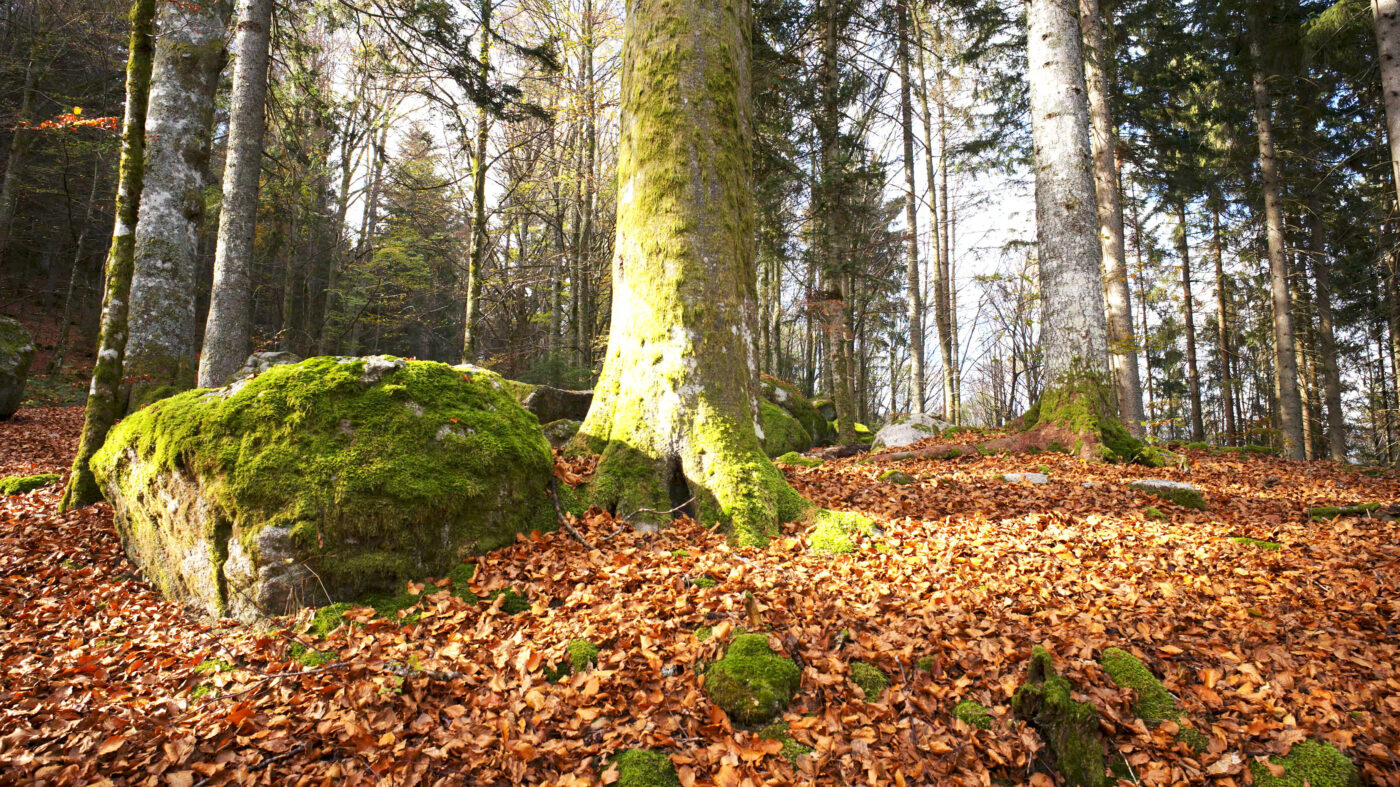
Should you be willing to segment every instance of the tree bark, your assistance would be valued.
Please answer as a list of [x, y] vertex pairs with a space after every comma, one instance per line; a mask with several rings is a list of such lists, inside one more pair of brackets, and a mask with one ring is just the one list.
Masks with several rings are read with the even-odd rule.
[[[906, 298], [911, 366], [910, 412], [918, 414], [924, 413], [925, 390], [922, 288], [919, 264], [918, 247], [917, 200], [914, 152], [913, 117], [910, 76], [910, 15], [909, 0], [900, 0], [898, 10], [898, 51], [900, 74], [900, 116], [903, 147], [903, 170], [905, 182], [906, 256]], [[891, 386], [893, 390], [895, 381], [895, 369], [891, 365]], [[891, 416], [895, 411], [893, 394], [891, 395]]]
[[849, 324], [846, 297], [841, 286], [843, 268], [838, 247], [837, 195], [842, 186], [840, 151], [839, 105], [840, 75], [837, 60], [838, 50], [839, 0], [825, 0], [823, 7], [824, 25], [823, 33], [819, 119], [816, 125], [820, 144], [819, 159], [820, 169], [817, 231], [824, 288], [821, 298], [821, 307], [826, 361], [824, 370], [831, 380], [828, 387], [839, 421], [837, 444], [848, 445], [856, 443], [854, 402], [848, 357], [844, 349]]
[[778, 523], [803, 515], [809, 506], [787, 483], [761, 450], [758, 414], [756, 273], [752, 246], [750, 12], [747, 0], [719, 0], [713, 3], [672, 3], [667, 0], [634, 0], [628, 10], [623, 48], [621, 134], [618, 157], [618, 229], [613, 266], [612, 328], [602, 373], [588, 417], [570, 449], [603, 454], [589, 492], [592, 502], [638, 522], [643, 516], [658, 524], [656, 511], [691, 510], [701, 522], [726, 524], [739, 544], [761, 544], [777, 533]]
[[240, 368], [251, 348], [252, 316], [250, 309], [251, 274], [265, 124], [265, 113], [273, 0], [239, 0], [237, 29], [233, 53], [235, 58], [222, 202], [210, 305], [198, 374], [199, 387], [221, 386]]
[[[485, 260], [487, 243], [486, 180], [488, 167], [487, 160], [490, 117], [484, 104], [478, 112], [473, 164], [473, 205], [472, 240], [467, 275], [467, 291], [464, 321], [464, 339], [461, 359], [467, 363], [477, 362], [479, 356], [480, 302], [484, 273], [482, 269]], [[479, 55], [484, 80], [489, 80], [491, 51], [491, 28], [492, 0], [479, 0], [482, 26]]]
[[[952, 324], [949, 312], [949, 289], [948, 272], [943, 251], [943, 234], [942, 199], [939, 195], [939, 180], [933, 157], [932, 139], [935, 117], [930, 107], [924, 52], [928, 39], [920, 23], [921, 15], [914, 16], [917, 35], [917, 62], [920, 80], [919, 92], [923, 121], [923, 141], [925, 152], [926, 175], [929, 198], [931, 231], [930, 256], [933, 273], [934, 320], [942, 366], [942, 379], [945, 420], [955, 423], [956, 393], [956, 354]], [[940, 140], [946, 141], [939, 112]], [[947, 158], [941, 150], [939, 158]]]
[[1212, 223], [1215, 269], [1215, 284], [1217, 307], [1217, 339], [1221, 370], [1221, 391], [1224, 414], [1224, 434], [1221, 442], [1225, 445], [1237, 445], [1239, 432], [1235, 417], [1234, 392], [1234, 377], [1232, 369], [1233, 350], [1231, 346], [1228, 319], [1228, 297], [1223, 262], [1223, 237], [1220, 220], [1220, 212], [1218, 208], [1212, 211]]
[[1202, 402], [1195, 327], [1195, 306], [1192, 292], [1190, 250], [1185, 202], [1180, 201], [1177, 208], [1179, 229], [1177, 241], [1180, 259], [1183, 291], [1183, 307], [1186, 338], [1188, 387], [1190, 402], [1189, 416], [1192, 441], [1201, 442], [1205, 439], [1202, 409]]
[[131, 31], [126, 79], [126, 102], [115, 211], [115, 226], [105, 266], [104, 298], [96, 362], [85, 408], [83, 430], [66, 489], [59, 508], [63, 512], [95, 503], [103, 497], [88, 465], [91, 458], [101, 446], [122, 409], [118, 397], [128, 333], [128, 306], [133, 274], [135, 240], [134, 229], [137, 224], [143, 189], [146, 121], [153, 62], [156, 0], [134, 0], [130, 14]]
[[1400, 198], [1400, 0], [1371, 0], [1375, 34], [1377, 40], [1379, 59], [1379, 68], [1383, 91], [1393, 183]]
[[[19, 176], [24, 167], [30, 143], [30, 132], [18, 125], [13, 129], [3, 176], [0, 180], [0, 267], [7, 263], [17, 205], [17, 191]], [[22, 122], [28, 121], [37, 82], [37, 70], [32, 60], [27, 65], [22, 89], [18, 120]]]
[[1085, 47], [1085, 79], [1090, 116], [1100, 242], [1104, 271], [1104, 295], [1109, 342], [1110, 362], [1117, 390], [1120, 416], [1133, 436], [1142, 437], [1144, 417], [1124, 241], [1124, 220], [1116, 156], [1117, 131], [1112, 114], [1107, 74], [1108, 50], [1105, 26], [1099, 0], [1080, 0], [1080, 21]]
[[1284, 457], [1301, 461], [1306, 456], [1303, 434], [1301, 401], [1298, 389], [1295, 341], [1289, 292], [1282, 203], [1282, 186], [1273, 138], [1271, 99], [1263, 64], [1263, 50], [1258, 20], [1251, 20], [1250, 51], [1254, 64], [1252, 76], [1257, 138], [1265, 206], [1275, 349], [1275, 393], [1279, 402], [1278, 416]]
[[139, 318], [132, 323], [126, 358], [126, 377], [130, 382], [129, 407], [136, 407], [193, 384], [196, 364], [197, 326], [195, 299], [199, 227], [202, 220], [215, 92], [223, 65], [232, 3], [227, 0], [201, 3], [162, 3], [157, 18], [159, 30], [152, 73], [147, 128], [146, 176], [142, 208], [136, 230], [135, 266], [131, 288], [131, 311]]

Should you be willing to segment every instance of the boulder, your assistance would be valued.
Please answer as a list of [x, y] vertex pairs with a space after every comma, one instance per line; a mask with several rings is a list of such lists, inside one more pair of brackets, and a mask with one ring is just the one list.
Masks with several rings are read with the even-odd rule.
[[1184, 507], [1204, 511], [1207, 507], [1206, 499], [1200, 490], [1191, 483], [1160, 479], [1144, 479], [1131, 482], [1128, 486], [1135, 490], [1147, 493]]
[[583, 424], [581, 420], [560, 419], [547, 423], [543, 428], [543, 432], [550, 445], [555, 448], [561, 448], [569, 442], [578, 432]]
[[938, 436], [942, 430], [952, 428], [952, 425], [929, 414], [917, 414], [897, 419], [880, 429], [875, 435], [872, 447], [875, 451], [884, 448], [902, 448], [932, 437]]
[[541, 424], [547, 424], [561, 420], [566, 420], [582, 422], [586, 418], [593, 400], [593, 391], [572, 391], [542, 385], [537, 387], [524, 398], [522, 403], [525, 408], [536, 416]]
[[0, 316], [0, 420], [7, 419], [18, 410], [23, 399], [27, 376], [33, 359], [35, 348], [32, 336], [20, 322], [11, 318]]
[[793, 452], [800, 453], [811, 449], [813, 440], [812, 435], [801, 423], [784, 409], [764, 399], [760, 401], [760, 421], [761, 433], [759, 437], [766, 454], [770, 457], [777, 457]]
[[248, 357], [242, 367], [228, 379], [226, 383], [232, 383], [242, 379], [254, 377], [263, 373], [276, 366], [300, 363], [303, 358], [291, 352], [279, 351], [253, 353]]
[[498, 375], [480, 370], [467, 374], [443, 364], [377, 356], [369, 358], [314, 358], [295, 365], [280, 365], [220, 389], [188, 391], [155, 403], [121, 421], [92, 461], [93, 471], [116, 513], [117, 527], [128, 555], [166, 596], [212, 614], [248, 620], [400, 588], [407, 579], [446, 576], [466, 557], [511, 544], [517, 534], [555, 526], [547, 491], [554, 460], [539, 425], [510, 395]]
[[760, 379], [761, 388], [764, 399], [781, 408], [798, 421], [809, 433], [815, 446], [829, 446], [834, 440], [836, 435], [830, 421], [823, 416], [812, 403], [794, 386], [777, 378], [764, 374]]
[[835, 422], [837, 418], [834, 402], [828, 398], [813, 398], [811, 403], [821, 416], [824, 419], [828, 422]]
[[1044, 485], [1049, 483], [1049, 479], [1048, 475], [1041, 473], [1008, 473], [1002, 475], [1002, 480], [1011, 483], [1022, 483], [1034, 485]]

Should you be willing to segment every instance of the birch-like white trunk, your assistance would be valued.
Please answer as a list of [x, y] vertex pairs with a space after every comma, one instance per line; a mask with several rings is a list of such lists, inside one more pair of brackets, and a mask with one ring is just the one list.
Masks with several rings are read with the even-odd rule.
[[1108, 55], [1105, 25], [1099, 0], [1080, 0], [1080, 21], [1085, 49], [1085, 80], [1091, 120], [1091, 137], [1100, 239], [1104, 273], [1104, 294], [1109, 342], [1110, 363], [1117, 391], [1120, 417], [1134, 436], [1143, 437], [1144, 416], [1124, 240], [1124, 220], [1116, 157], [1117, 128], [1113, 120], [1105, 63]]
[[1393, 183], [1400, 197], [1400, 0], [1372, 0], [1371, 4], [1373, 13], [1375, 33], [1378, 47], [1380, 73], [1383, 90], [1387, 129], [1391, 158]]
[[[918, 250], [917, 198], [916, 188], [910, 66], [910, 15], [909, 0], [901, 0], [898, 10], [898, 51], [900, 74], [900, 117], [903, 148], [903, 171], [905, 183], [906, 247], [906, 298], [911, 364], [911, 384], [909, 410], [917, 415], [925, 412], [925, 381], [922, 288]], [[896, 410], [892, 393], [891, 414]], [[893, 367], [890, 387], [894, 388]]]
[[1090, 146], [1089, 111], [1085, 88], [1081, 35], [1076, 12], [1078, 0], [1028, 0], [1028, 62], [1036, 186], [1037, 232], [1043, 313], [1042, 336], [1045, 390], [1051, 390], [1072, 371], [1108, 374], [1108, 344], [1103, 294], [1096, 202]]
[[233, 51], [235, 61], [226, 162], [213, 283], [198, 376], [199, 387], [215, 387], [223, 384], [239, 369], [251, 348], [252, 317], [250, 308], [252, 260], [264, 138], [271, 21], [274, 7], [273, 0], [239, 0], [237, 29]]
[[127, 377], [131, 382], [129, 406], [138, 406], [158, 394], [193, 384], [197, 335], [195, 300], [198, 231], [203, 212], [214, 98], [223, 65], [232, 5], [231, 0], [204, 0], [200, 3], [161, 2], [158, 9], [156, 45], [146, 129], [146, 173], [140, 215], [135, 234], [135, 265], [131, 293], [131, 330], [127, 348]]

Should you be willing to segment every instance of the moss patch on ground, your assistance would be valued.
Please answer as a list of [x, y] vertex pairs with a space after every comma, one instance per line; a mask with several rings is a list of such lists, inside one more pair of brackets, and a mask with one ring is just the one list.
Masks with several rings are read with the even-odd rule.
[[618, 753], [611, 760], [611, 765], [617, 769], [618, 779], [612, 783], [618, 787], [680, 787], [680, 781], [674, 765], [666, 754], [657, 750], [633, 749]]
[[48, 486], [60, 481], [62, 476], [55, 474], [38, 474], [27, 476], [15, 476], [0, 478], [0, 495], [16, 495], [25, 494], [34, 490]]
[[873, 520], [855, 512], [840, 512], [823, 509], [816, 515], [814, 523], [808, 533], [812, 551], [829, 554], [847, 554], [855, 551], [854, 539], [858, 534], [872, 535], [875, 527]]
[[702, 575], [692, 580], [692, 584], [696, 587], [702, 589], [710, 589], [718, 586], [719, 582], [713, 578], [707, 575]]
[[1347, 506], [1322, 506], [1309, 508], [1308, 517], [1315, 521], [1324, 521], [1346, 516], [1366, 516], [1380, 509], [1381, 504], [1376, 502], [1357, 505]]
[[777, 721], [761, 729], [757, 734], [761, 739], [779, 741], [782, 745], [781, 756], [788, 760], [795, 768], [800, 757], [811, 753], [813, 749], [796, 741], [791, 735], [790, 725], [784, 721]]
[[1143, 512], [1146, 517], [1150, 519], [1155, 519], [1164, 521], [1168, 519], [1167, 515], [1158, 508], [1156, 507], [1146, 507]]
[[1205, 497], [1199, 489], [1182, 485], [1150, 481], [1138, 481], [1128, 484], [1132, 489], [1153, 495], [1159, 498], [1183, 507], [1198, 510], [1206, 510], [1208, 506]]
[[794, 451], [785, 454], [776, 458], [776, 462], [800, 467], [813, 468], [822, 466], [825, 462], [823, 459], [814, 457], [807, 457], [800, 453]]
[[1209, 743], [1208, 737], [1185, 722], [1185, 713], [1180, 708], [1176, 700], [1165, 688], [1159, 679], [1135, 656], [1119, 648], [1108, 648], [1101, 654], [1100, 663], [1105, 672], [1115, 685], [1133, 690], [1137, 695], [1132, 708], [1134, 713], [1153, 727], [1165, 721], [1177, 723], [1180, 728], [1176, 738], [1186, 744], [1197, 754], [1204, 752]]
[[913, 476], [905, 472], [897, 470], [888, 470], [877, 477], [881, 481], [898, 485], [911, 485], [917, 483], [917, 479]]
[[1016, 717], [1029, 723], [1047, 744], [1055, 768], [1070, 787], [1105, 787], [1112, 782], [1106, 775], [1104, 752], [1098, 724], [1098, 714], [1091, 704], [1073, 701], [1071, 683], [1055, 672], [1051, 654], [1042, 646], [1034, 646], [1027, 681], [1013, 695], [1012, 706]]
[[1231, 537], [1230, 540], [1239, 544], [1252, 546], [1269, 551], [1278, 551], [1284, 548], [1282, 544], [1274, 542], [1254, 539], [1247, 537]]
[[992, 725], [995, 719], [987, 708], [978, 702], [970, 700], [963, 700], [953, 707], [952, 713], [954, 717], [973, 727], [984, 730], [989, 729]]
[[1270, 758], [1273, 763], [1284, 768], [1284, 776], [1274, 777], [1266, 766], [1256, 761], [1249, 763], [1256, 787], [1358, 787], [1362, 784], [1358, 770], [1350, 760], [1333, 746], [1312, 741], [1295, 744], [1287, 756]]
[[851, 664], [850, 671], [850, 679], [862, 690], [868, 702], [877, 702], [890, 683], [889, 677], [881, 670], [872, 664], [862, 661], [858, 661]]
[[801, 672], [793, 660], [779, 656], [772, 651], [765, 636], [757, 634], [743, 634], [735, 637], [728, 647], [724, 658], [710, 665], [706, 670], [705, 690], [708, 697], [737, 723], [744, 725], [759, 725], [769, 722], [786, 708], [799, 688]]

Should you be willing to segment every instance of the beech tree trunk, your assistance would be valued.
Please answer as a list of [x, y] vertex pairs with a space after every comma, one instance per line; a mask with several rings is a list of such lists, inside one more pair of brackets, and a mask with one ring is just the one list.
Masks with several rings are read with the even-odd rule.
[[1084, 86], [1084, 70], [1076, 3], [1066, 0], [1030, 0], [1028, 7], [1028, 49], [1036, 195], [1037, 233], [1043, 309], [1043, 344], [1045, 389], [1055, 388], [1066, 376], [1084, 371], [1097, 374], [1108, 373], [1107, 330], [1103, 305], [1095, 190], [1090, 152], [1089, 112]]
[[223, 65], [232, 5], [229, 0], [207, 0], [202, 3], [161, 3], [157, 17], [158, 30], [148, 109], [146, 171], [141, 211], [136, 230], [135, 266], [131, 288], [131, 311], [139, 318], [132, 322], [126, 360], [126, 377], [130, 382], [129, 407], [133, 408], [192, 385], [196, 368], [197, 322], [195, 304], [199, 226], [202, 220], [215, 92]]
[[1379, 66], [1386, 113], [1386, 125], [1391, 159], [1393, 183], [1400, 198], [1400, 0], [1371, 0], [1375, 33], [1380, 61]]
[[690, 510], [700, 521], [727, 525], [738, 544], [761, 544], [777, 533], [778, 523], [802, 516], [810, 505], [792, 490], [762, 451], [758, 404], [757, 303], [750, 176], [752, 136], [750, 58], [750, 8], [747, 0], [674, 3], [664, 0], [635, 0], [629, 6], [623, 48], [621, 133], [618, 156], [618, 227], [613, 265], [612, 329], [603, 369], [589, 415], [570, 448], [603, 454], [589, 493], [592, 502], [622, 515], [659, 524], [670, 509]]
[[1234, 377], [1232, 369], [1233, 354], [1228, 321], [1228, 297], [1223, 262], [1223, 235], [1220, 220], [1220, 212], [1217, 208], [1212, 212], [1215, 271], [1215, 284], [1217, 307], [1217, 338], [1221, 369], [1221, 391], [1224, 414], [1224, 432], [1222, 443], [1226, 445], [1237, 445], [1238, 429], [1235, 416], [1234, 393]]
[[1178, 209], [1179, 235], [1177, 239], [1181, 265], [1184, 317], [1186, 338], [1188, 387], [1190, 402], [1189, 420], [1192, 440], [1199, 442], [1205, 439], [1202, 409], [1202, 402], [1195, 327], [1195, 307], [1192, 290], [1189, 237], [1185, 202], [1179, 202]]
[[1330, 262], [1327, 257], [1327, 229], [1321, 213], [1321, 201], [1314, 192], [1309, 201], [1310, 256], [1316, 287], [1315, 304], [1318, 318], [1319, 354], [1322, 367], [1328, 455], [1333, 461], [1343, 462], [1347, 459], [1345, 415], [1342, 406], [1342, 386], [1338, 364], [1332, 301], [1332, 288]]
[[1117, 130], [1113, 120], [1106, 69], [1108, 59], [1107, 38], [1099, 0], [1080, 0], [1080, 21], [1085, 47], [1085, 81], [1089, 106], [1100, 241], [1104, 272], [1104, 295], [1109, 342], [1110, 362], [1117, 391], [1120, 416], [1131, 433], [1142, 437], [1144, 417], [1124, 241], [1124, 220], [1116, 157]]
[[1286, 256], [1281, 180], [1273, 139], [1271, 98], [1262, 62], [1263, 52], [1258, 20], [1251, 20], [1250, 50], [1254, 65], [1252, 77], [1258, 147], [1264, 197], [1271, 287], [1275, 352], [1275, 394], [1279, 402], [1278, 417], [1284, 457], [1301, 461], [1306, 455], [1303, 433], [1301, 401], [1298, 389], [1295, 341], [1288, 284], [1288, 266]]
[[[900, 74], [900, 92], [901, 130], [903, 146], [903, 170], [905, 182], [906, 254], [906, 297], [911, 365], [911, 384], [909, 408], [912, 413], [921, 414], [925, 411], [925, 385], [922, 288], [918, 250], [917, 200], [914, 152], [913, 117], [910, 75], [910, 10], [908, 0], [901, 0], [898, 9], [898, 51]], [[895, 397], [891, 392], [891, 416], [896, 412]], [[891, 387], [893, 392], [895, 380], [893, 364], [891, 370]]]
[[[31, 134], [17, 125], [11, 132], [11, 139], [3, 175], [0, 179], [0, 265], [7, 263], [17, 202], [17, 185], [27, 157]], [[22, 89], [18, 121], [28, 121], [31, 110], [32, 102], [37, 82], [37, 71], [32, 59], [27, 65]]]
[[[473, 164], [473, 214], [470, 251], [467, 274], [467, 290], [464, 320], [464, 339], [461, 357], [464, 362], [476, 362], [479, 353], [480, 303], [483, 280], [482, 268], [486, 254], [487, 243], [486, 180], [488, 167], [487, 160], [490, 117], [484, 105], [478, 111]], [[490, 73], [492, 0], [480, 0], [482, 28], [479, 54], [481, 66], [488, 79]]]
[[197, 379], [200, 387], [221, 386], [240, 368], [251, 348], [252, 316], [250, 308], [252, 262], [265, 124], [264, 120], [268, 74], [270, 37], [274, 0], [239, 0], [237, 31], [233, 50], [235, 61], [221, 211], [210, 304]]
[[131, 31], [126, 79], [126, 103], [115, 209], [115, 226], [105, 266], [104, 296], [96, 361], [85, 408], [83, 429], [71, 473], [59, 509], [64, 512], [100, 501], [103, 496], [89, 468], [90, 458], [99, 450], [120, 413], [119, 391], [128, 336], [128, 305], [133, 275], [135, 236], [143, 190], [146, 123], [154, 50], [154, 24], [156, 0], [134, 0], [130, 14]]

